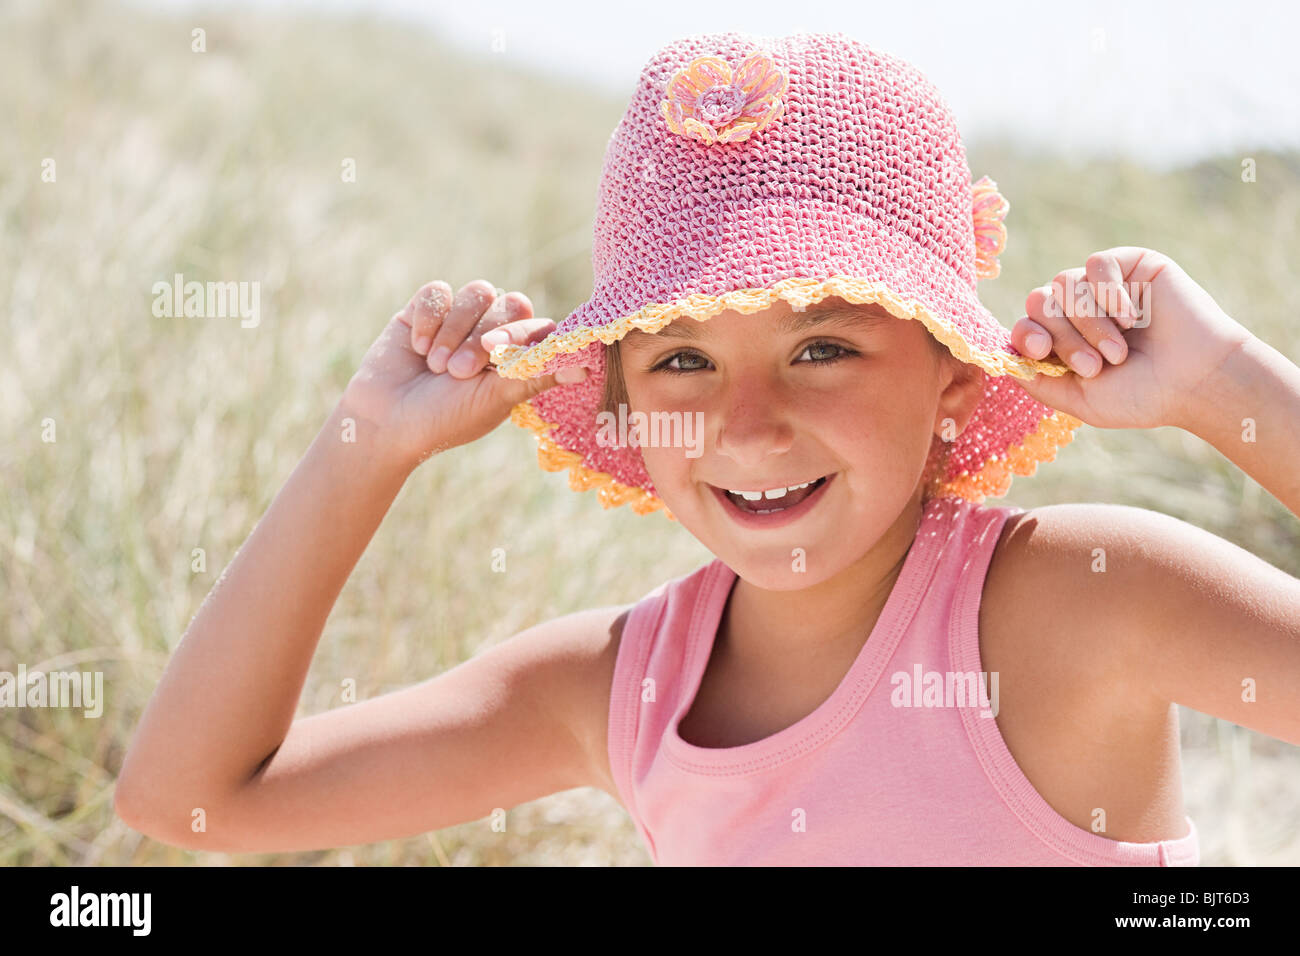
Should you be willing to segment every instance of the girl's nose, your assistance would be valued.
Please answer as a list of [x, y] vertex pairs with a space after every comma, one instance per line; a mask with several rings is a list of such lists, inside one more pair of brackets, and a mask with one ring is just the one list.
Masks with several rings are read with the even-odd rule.
[[794, 434], [789, 422], [779, 389], [740, 385], [730, 387], [713, 414], [718, 415], [715, 445], [718, 453], [733, 460], [743, 469], [758, 469], [771, 457], [788, 453], [792, 445]]

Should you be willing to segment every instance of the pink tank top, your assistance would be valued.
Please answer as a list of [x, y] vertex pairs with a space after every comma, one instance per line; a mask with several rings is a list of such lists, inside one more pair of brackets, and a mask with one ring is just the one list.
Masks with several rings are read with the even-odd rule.
[[977, 505], [964, 500], [938, 499], [928, 502], [916, 537], [875, 627], [839, 687], [815, 711], [784, 730], [744, 746], [701, 749], [676, 733], [700, 685], [736, 574], [719, 560], [658, 586], [633, 607], [623, 630], [612, 686], [608, 731], [609, 756], [616, 786], [654, 862], [660, 865], [1113, 865], [1194, 866], [1199, 864], [1198, 834], [1190, 816], [1185, 837], [1150, 843], [1121, 842], [1079, 827], [1059, 815], [1032, 786], [1012, 757], [992, 716], [997, 684], [982, 682], [977, 627], [983, 580], [1004, 522], [1020, 508]]

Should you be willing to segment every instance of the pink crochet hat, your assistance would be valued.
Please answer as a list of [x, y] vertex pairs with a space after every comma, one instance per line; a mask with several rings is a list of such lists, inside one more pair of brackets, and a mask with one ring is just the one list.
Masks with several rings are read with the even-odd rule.
[[549, 472], [568, 468], [573, 490], [596, 490], [604, 507], [628, 504], [639, 514], [663, 509], [636, 445], [598, 441], [608, 345], [635, 329], [652, 334], [683, 315], [702, 321], [726, 310], [751, 315], [782, 299], [799, 311], [832, 295], [854, 304], [876, 303], [900, 319], [917, 319], [956, 357], [983, 370], [984, 394], [966, 428], [948, 442], [935, 437], [924, 496], [982, 500], [1006, 494], [1014, 474], [1032, 475], [1039, 462], [1050, 461], [1082, 422], [1033, 400], [1015, 380], [1066, 373], [1060, 359], [1036, 360], [1016, 352], [1005, 329], [978, 300], [976, 279], [996, 277], [1008, 205], [987, 177], [974, 184], [952, 113], [937, 89], [914, 66], [839, 33], [801, 34], [777, 38], [732, 32], [685, 37], [664, 47], [651, 58], [607, 147], [595, 213], [592, 296], [537, 344], [495, 346], [489, 358], [504, 378], [528, 379], [578, 364], [591, 370], [584, 381], [548, 389], [512, 409], [511, 421], [536, 433], [539, 464]]

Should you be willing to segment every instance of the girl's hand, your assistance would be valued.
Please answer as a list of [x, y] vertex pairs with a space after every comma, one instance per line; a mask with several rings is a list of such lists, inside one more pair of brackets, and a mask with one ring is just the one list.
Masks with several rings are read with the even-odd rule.
[[1032, 290], [1026, 301], [1027, 316], [1018, 321], [1011, 332], [1014, 347], [1029, 358], [1044, 359], [1053, 351], [1073, 369], [1058, 378], [1038, 373], [1031, 381], [1017, 380], [1032, 398], [1099, 428], [1146, 428], [1185, 423], [1198, 388], [1250, 335], [1171, 259], [1151, 249], [1118, 246], [1089, 255], [1085, 267], [1065, 270], [1049, 285]]
[[[583, 380], [586, 369], [565, 369], [556, 374], [526, 381], [501, 378], [487, 360], [491, 346], [502, 343], [529, 345], [541, 340], [556, 327], [551, 319], [533, 317], [530, 299], [516, 291], [499, 297], [494, 286], [483, 279], [467, 283], [453, 298], [451, 287], [440, 279], [422, 286], [402, 311], [394, 315], [367, 353], [345, 391], [342, 402], [348, 412], [364, 418], [377, 429], [380, 446], [414, 467], [432, 454], [474, 441], [495, 428], [509, 413], [513, 406], [556, 384]], [[481, 342], [484, 333], [500, 329], [487, 344]]]

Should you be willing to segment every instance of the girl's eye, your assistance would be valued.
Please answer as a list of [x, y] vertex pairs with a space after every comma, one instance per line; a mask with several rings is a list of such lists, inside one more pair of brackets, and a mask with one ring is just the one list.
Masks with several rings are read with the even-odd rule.
[[815, 364], [828, 364], [841, 358], [850, 353], [850, 350], [833, 343], [820, 342], [811, 344], [805, 349], [805, 353], [817, 350], [826, 350], [833, 349], [838, 350], [838, 354], [832, 354], [828, 358], [820, 359], [809, 359]]
[[688, 372], [698, 370], [695, 368], [688, 368], [672, 367], [671, 363], [676, 360], [680, 359], [689, 361], [694, 360], [705, 361], [702, 357], [696, 354], [687, 352], [678, 352], [670, 356], [650, 370], [655, 372], [662, 371], [672, 374], [684, 374]]
[[[806, 347], [801, 355], [817, 351], [838, 350], [838, 354], [833, 354], [826, 358], [810, 358], [807, 364], [829, 365], [846, 357], [859, 354], [853, 350], [831, 342], [815, 342]], [[649, 371], [656, 372], [662, 371], [671, 374], [687, 374], [701, 369], [697, 366], [688, 368], [674, 367], [670, 364], [676, 360], [708, 362], [703, 356], [690, 352], [678, 352], [670, 355]]]

